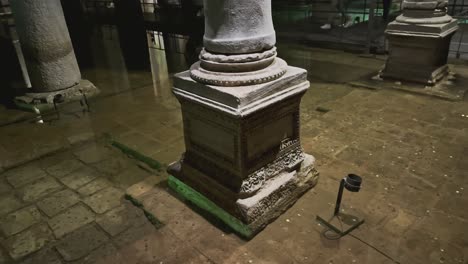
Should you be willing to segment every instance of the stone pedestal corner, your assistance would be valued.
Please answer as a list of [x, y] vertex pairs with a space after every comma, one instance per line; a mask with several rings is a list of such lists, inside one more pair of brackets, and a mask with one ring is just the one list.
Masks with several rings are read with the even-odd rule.
[[404, 0], [403, 5], [403, 13], [387, 26], [385, 33], [390, 45], [388, 59], [380, 75], [382, 79], [415, 82], [430, 85], [434, 85], [448, 75], [447, 60], [451, 38], [458, 28], [457, 20], [447, 15], [447, 1], [439, 0], [428, 1], [416, 0]]

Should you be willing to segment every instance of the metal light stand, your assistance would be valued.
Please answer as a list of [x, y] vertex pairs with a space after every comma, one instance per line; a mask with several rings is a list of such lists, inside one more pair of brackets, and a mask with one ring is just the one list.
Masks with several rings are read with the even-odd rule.
[[353, 174], [349, 174], [347, 177], [343, 178], [340, 182], [337, 199], [335, 207], [333, 216], [327, 221], [321, 217], [317, 215], [315, 220], [327, 227], [328, 229], [333, 231], [341, 237], [346, 235], [364, 223], [364, 219], [361, 220], [357, 219], [356, 223], [350, 226], [345, 230], [341, 227], [342, 228], [337, 227], [331, 223], [334, 218], [337, 218], [340, 222], [342, 224], [340, 217], [340, 209], [343, 193], [344, 188], [351, 192], [358, 192], [361, 187], [362, 179], [360, 176]]

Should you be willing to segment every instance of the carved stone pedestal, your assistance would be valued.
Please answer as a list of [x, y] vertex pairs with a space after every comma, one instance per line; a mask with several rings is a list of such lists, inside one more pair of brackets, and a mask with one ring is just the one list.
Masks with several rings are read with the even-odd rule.
[[229, 87], [211, 86], [194, 81], [187, 72], [176, 75], [173, 90], [182, 106], [186, 152], [180, 160], [170, 165], [168, 172], [200, 193], [243, 224], [248, 231], [243, 235], [248, 237], [256, 233], [290, 206], [307, 190], [317, 183], [318, 174], [314, 167], [314, 157], [304, 153], [300, 145], [299, 128], [299, 106], [301, 98], [309, 87], [305, 70], [288, 66], [286, 72], [281, 78], [270, 82], [256, 85]]
[[448, 72], [447, 60], [451, 38], [458, 28], [457, 21], [446, 14], [447, 1], [435, 0], [405, 0], [403, 3], [403, 13], [394, 21], [389, 24], [386, 30], [386, 35], [389, 42], [389, 56], [385, 66], [379, 76], [385, 79], [414, 82], [433, 85], [446, 76]]
[[250, 238], [292, 205], [304, 192], [316, 184], [318, 175], [314, 167], [314, 158], [304, 153], [300, 144], [300, 128], [299, 107], [301, 98], [309, 87], [306, 70], [288, 66], [285, 61], [277, 57], [275, 45], [276, 40], [271, 15], [271, 0], [205, 0], [205, 25], [204, 48], [199, 59], [188, 71], [175, 75], [173, 92], [181, 104], [186, 150], [181, 159], [169, 166], [169, 186], [189, 201], [220, 219], [243, 237]]

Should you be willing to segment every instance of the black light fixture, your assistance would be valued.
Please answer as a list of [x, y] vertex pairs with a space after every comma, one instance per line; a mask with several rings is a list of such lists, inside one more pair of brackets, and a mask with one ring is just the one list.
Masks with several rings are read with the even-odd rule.
[[[336, 233], [340, 237], [341, 237], [349, 233], [364, 223], [364, 220], [359, 220], [357, 217], [351, 216], [352, 222], [345, 231], [342, 227], [347, 224], [344, 220], [343, 222], [341, 218], [344, 215], [340, 213], [341, 202], [343, 194], [343, 190], [346, 189], [351, 192], [357, 192], [361, 189], [362, 179], [361, 177], [355, 174], [349, 174], [341, 180], [338, 192], [334, 213], [331, 218], [327, 221], [319, 216], [317, 214], [316, 220], [320, 223], [324, 225], [330, 230]], [[332, 224], [333, 219], [339, 219], [341, 229]]]

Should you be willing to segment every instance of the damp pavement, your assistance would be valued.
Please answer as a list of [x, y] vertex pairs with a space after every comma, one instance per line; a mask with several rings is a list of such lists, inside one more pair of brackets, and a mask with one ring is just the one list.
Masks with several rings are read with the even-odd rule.
[[[468, 174], [468, 101], [453, 102], [391, 90], [371, 90], [357, 88], [347, 84], [380, 69], [386, 57], [367, 58], [354, 54], [283, 43], [278, 44], [279, 55], [290, 64], [308, 69], [312, 88], [303, 98], [301, 109], [301, 139], [304, 150], [316, 157], [320, 178], [318, 185], [250, 241], [242, 240], [215, 220], [204, 216], [180, 200], [167, 188], [165, 167], [184, 151], [182, 119], [178, 103], [170, 92], [172, 74], [184, 67], [180, 55], [162, 51], [153, 51], [155, 66], [152, 71], [127, 71], [119, 50], [108, 38], [102, 38], [100, 47], [112, 55], [102, 59], [98, 67], [83, 70], [83, 75], [101, 89], [101, 95], [90, 100], [91, 111], [86, 113], [78, 103], [60, 106], [60, 119], [53, 114], [43, 114], [44, 124], [37, 124], [35, 116], [16, 110], [0, 108], [3, 125], [0, 129], [0, 263], [317, 263], [411, 263], [466, 263], [468, 259]], [[355, 193], [345, 192], [342, 205], [343, 212], [364, 219], [365, 223], [350, 234], [338, 240], [327, 239], [323, 234], [324, 228], [315, 221], [317, 215], [327, 217], [332, 213], [340, 180], [351, 172], [363, 177], [362, 191]], [[138, 160], [129, 149], [161, 165], [158, 169]], [[467, 73], [467, 67], [459, 64], [457, 70]], [[137, 198], [138, 203], [128, 197], [128, 193]], [[115, 141], [127, 149], [117, 148]]]

